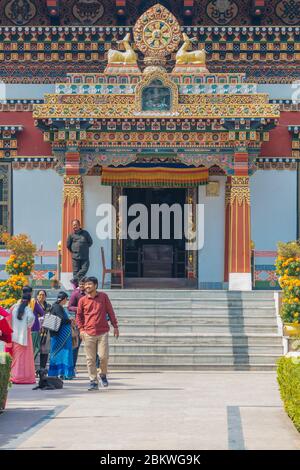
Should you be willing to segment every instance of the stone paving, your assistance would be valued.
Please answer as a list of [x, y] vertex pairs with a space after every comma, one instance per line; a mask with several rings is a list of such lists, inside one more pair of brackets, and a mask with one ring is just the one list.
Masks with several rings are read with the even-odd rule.
[[0, 449], [123, 449], [127, 450], [136, 449], [154, 450], [159, 449], [197, 450], [204, 449], [269, 449], [300, 449], [300, 436], [285, 413], [279, 396], [275, 373], [265, 372], [114, 372], [110, 378], [110, 388], [88, 393], [86, 376], [81, 374], [79, 378], [71, 382], [66, 382], [63, 390], [51, 391], [33, 391], [31, 386], [13, 386], [9, 393], [8, 409], [0, 417]]

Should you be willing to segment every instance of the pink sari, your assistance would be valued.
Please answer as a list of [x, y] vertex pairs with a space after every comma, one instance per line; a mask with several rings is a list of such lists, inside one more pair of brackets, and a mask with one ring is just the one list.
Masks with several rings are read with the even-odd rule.
[[11, 379], [14, 384], [36, 384], [34, 358], [32, 341], [31, 334], [31, 328], [28, 328], [28, 342], [27, 346], [23, 346], [19, 344], [12, 342], [12, 359]]
[[[11, 347], [12, 362], [11, 375], [11, 379], [14, 384], [36, 384], [34, 358], [32, 341], [31, 334], [31, 328], [28, 328], [27, 334], [28, 342], [27, 347], [14, 342], [12, 342]], [[11, 315], [8, 319], [11, 323]]]

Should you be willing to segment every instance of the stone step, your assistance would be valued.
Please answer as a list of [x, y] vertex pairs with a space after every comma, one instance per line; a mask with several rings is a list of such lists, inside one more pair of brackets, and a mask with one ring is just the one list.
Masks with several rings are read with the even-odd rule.
[[240, 304], [233, 305], [219, 304], [213, 302], [202, 304], [177, 302], [175, 301], [157, 302], [153, 301], [149, 302], [135, 301], [137, 302], [129, 301], [131, 302], [123, 301], [112, 301], [112, 304], [115, 310], [127, 312], [138, 312], [143, 311], [147, 313], [152, 311], [171, 312], [183, 313], [192, 311], [196, 313], [206, 311], [212, 312], [210, 311], [220, 312], [224, 311], [228, 312], [257, 312], [258, 314], [265, 313], [272, 313], [275, 311], [275, 307], [274, 303], [258, 305]]
[[158, 327], [163, 326], [176, 327], [193, 325], [192, 326], [220, 326], [249, 326], [247, 325], [256, 326], [277, 326], [276, 320], [275, 316], [267, 318], [256, 316], [250, 316], [243, 317], [243, 316], [217, 315], [208, 315], [204, 314], [200, 315], [192, 315], [186, 316], [173, 314], [173, 316], [160, 314], [162, 315], [150, 315], [146, 316], [128, 315], [118, 315], [118, 321], [120, 326], [136, 326], [140, 328], [144, 326], [147, 327], [151, 326]]
[[[217, 363], [187, 364], [183, 366], [181, 364], [161, 365], [158, 367], [156, 363], [149, 363], [145, 364], [130, 362], [131, 363], [115, 364], [109, 364], [109, 371], [132, 371], [139, 372], [144, 371], [158, 373], [156, 372], [169, 371], [202, 371], [213, 372], [217, 371], [221, 372], [240, 371], [251, 371], [272, 372], [276, 370], [276, 364], [271, 363], [257, 364], [223, 364]], [[78, 372], [86, 372], [86, 368], [83, 366], [78, 366]]]
[[180, 344], [165, 344], [161, 343], [159, 344], [155, 343], [151, 344], [125, 344], [127, 343], [120, 344], [110, 343], [110, 354], [116, 355], [141, 354], [139, 355], [150, 354], [177, 354], [181, 355], [186, 354], [201, 354], [205, 355], [216, 354], [233, 354], [238, 357], [241, 355], [262, 354], [267, 355], [271, 353], [272, 354], [280, 356], [282, 353], [282, 346], [280, 345], [269, 344], [263, 345], [247, 345], [236, 343], [227, 346], [211, 344], [212, 345], [205, 345], [189, 343], [188, 345]]
[[[238, 300], [249, 299], [253, 300], [258, 299], [263, 299], [270, 300], [274, 299], [274, 291], [268, 290], [240, 291], [216, 290], [183, 289], [178, 290], [170, 289], [98, 289], [110, 295], [108, 296], [115, 299], [131, 298], [134, 299], [140, 298], [144, 299], [163, 298], [169, 299], [180, 298], [187, 299], [185, 298], [200, 299], [211, 299], [216, 300], [220, 299], [231, 300]], [[56, 299], [59, 289], [47, 289], [47, 297]]]
[[164, 299], [182, 299], [205, 300], [225, 300], [229, 301], [242, 300], [274, 300], [274, 291], [244, 291], [242, 292], [238, 291], [216, 290], [179, 290], [157, 289], [153, 290], [147, 289], [113, 289], [109, 290], [103, 290], [111, 299]]
[[155, 325], [151, 324], [147, 325], [140, 324], [120, 324], [120, 329], [121, 333], [154, 333], [152, 334], [161, 333], [175, 333], [179, 334], [194, 333], [212, 333], [216, 334], [220, 333], [245, 334], [255, 333], [276, 334], [278, 330], [277, 325], [255, 325], [257, 324], [249, 325], [240, 325], [218, 324], [220, 325], [212, 324], [208, 324], [198, 325], [185, 323], [181, 325], [176, 324], [172, 325], [166, 324]]
[[185, 345], [196, 344], [196, 345], [213, 347], [218, 346], [230, 347], [238, 345], [245, 346], [264, 346], [267, 344], [272, 347], [278, 347], [282, 348], [282, 338], [276, 334], [271, 334], [267, 335], [261, 334], [246, 335], [238, 334], [221, 334], [217, 335], [214, 333], [201, 334], [203, 333], [185, 333], [184, 335], [159, 333], [151, 334], [140, 333], [136, 334], [127, 334], [122, 332], [118, 340], [115, 340], [111, 334], [110, 337], [110, 344], [123, 345], [123, 344], [130, 345]]
[[227, 354], [223, 353], [219, 354], [215, 353], [207, 354], [193, 354], [195, 353], [187, 354], [168, 354], [164, 353], [160, 354], [147, 353], [141, 354], [132, 353], [122, 354], [117, 354], [111, 353], [109, 361], [111, 365], [119, 365], [131, 362], [135, 364], [156, 364], [158, 367], [162, 365], [170, 365], [175, 364], [184, 366], [198, 364], [216, 364], [233, 365], [238, 364], [245, 365], [249, 364], [256, 365], [271, 364], [275, 365], [281, 354], [240, 354], [236, 355], [231, 352]]
[[[117, 340], [110, 338], [110, 368], [115, 370], [150, 371], [173, 370], [253, 370], [268, 371], [275, 370], [277, 359], [283, 354], [282, 340], [278, 333], [278, 328], [275, 310], [274, 291], [234, 292], [223, 291], [175, 289], [116, 289], [105, 291], [111, 300], [119, 321], [121, 337]], [[78, 369], [86, 369], [84, 349], [82, 346], [78, 360]], [[54, 290], [48, 298], [54, 297]]]
[[[153, 297], [149, 298], [136, 296], [137, 297], [128, 297], [124, 296], [120, 297], [115, 297], [110, 294], [108, 294], [111, 301], [114, 307], [125, 307], [127, 308], [132, 306], [148, 308], [149, 307], [154, 307], [158, 305], [162, 307], [202, 308], [204, 307], [231, 308], [245, 307], [250, 308], [275, 308], [275, 303], [274, 298], [270, 298], [266, 299], [262, 298], [238, 299], [216, 298], [191, 298], [187, 296], [181, 298], [175, 297], [163, 297], [157, 298]], [[48, 301], [51, 303], [55, 301], [57, 297], [52, 297], [48, 296]]]
[[275, 314], [274, 308], [261, 308], [263, 307], [255, 308], [246, 308], [237, 307], [239, 308], [231, 307], [233, 308], [207, 307], [200, 308], [188, 307], [181, 308], [175, 307], [163, 307], [159, 305], [151, 307], [146, 307], [133, 305], [126, 307], [122, 306], [120, 307], [113, 304], [116, 315], [121, 316], [152, 316], [165, 316], [169, 315], [171, 317], [175, 315], [185, 317], [192, 315], [226, 316], [234, 317], [237, 316], [253, 316], [261, 318], [262, 317], [272, 318]]

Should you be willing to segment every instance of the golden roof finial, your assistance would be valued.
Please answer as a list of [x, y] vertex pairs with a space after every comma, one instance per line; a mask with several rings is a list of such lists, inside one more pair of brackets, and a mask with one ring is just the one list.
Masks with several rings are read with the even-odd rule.
[[179, 23], [173, 14], [168, 11], [165, 7], [160, 4], [156, 4], [144, 13], [138, 20], [133, 29], [134, 35], [135, 43], [138, 48], [144, 55], [144, 63], [153, 70], [153, 66], [163, 68], [166, 63], [166, 56], [172, 53], [178, 48], [181, 38], [181, 31]]

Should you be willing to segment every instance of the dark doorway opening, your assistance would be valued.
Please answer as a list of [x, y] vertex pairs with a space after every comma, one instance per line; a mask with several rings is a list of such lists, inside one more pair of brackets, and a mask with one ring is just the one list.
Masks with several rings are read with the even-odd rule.
[[[128, 210], [135, 204], [142, 204], [147, 210], [147, 227], [148, 239], [140, 238], [134, 239], [129, 236], [123, 243], [123, 256], [126, 279], [156, 279], [159, 283], [159, 279], [184, 279], [186, 276], [186, 256], [184, 232], [184, 206], [186, 199], [186, 189], [182, 188], [124, 188], [123, 192], [123, 196], [127, 196], [127, 204]], [[128, 228], [136, 216], [128, 216], [127, 223]], [[165, 211], [161, 212], [157, 209], [157, 205], [164, 205]], [[169, 228], [169, 233], [166, 229], [166, 223]], [[155, 211], [156, 217], [153, 217], [153, 210]], [[154, 232], [156, 238], [151, 238]], [[165, 220], [168, 216], [170, 223]], [[156, 205], [156, 209], [153, 209], [153, 205]], [[170, 208], [168, 212], [167, 207]]]

